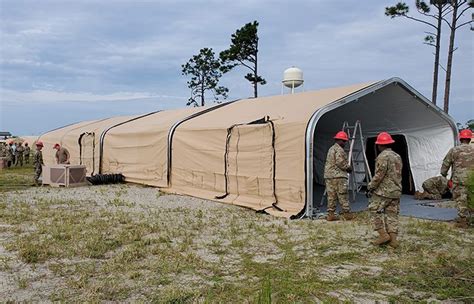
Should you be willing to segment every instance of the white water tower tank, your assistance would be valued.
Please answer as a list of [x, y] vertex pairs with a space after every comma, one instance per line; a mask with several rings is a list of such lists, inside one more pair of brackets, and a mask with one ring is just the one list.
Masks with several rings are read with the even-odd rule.
[[303, 76], [303, 71], [300, 69], [296, 67], [292, 67], [290, 68], [289, 68], [284, 71], [283, 80], [282, 82], [284, 86], [290, 88], [292, 93], [294, 92], [294, 88], [296, 88], [300, 86], [304, 83]]

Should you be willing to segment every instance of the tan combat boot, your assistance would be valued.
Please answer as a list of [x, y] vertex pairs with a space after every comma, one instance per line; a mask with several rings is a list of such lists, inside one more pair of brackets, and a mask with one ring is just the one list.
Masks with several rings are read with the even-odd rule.
[[343, 211], [342, 216], [343, 219], [348, 221], [354, 219], [355, 217], [354, 213], [350, 212], [344, 212]]
[[463, 218], [457, 218], [456, 220], [456, 224], [455, 222], [454, 227], [459, 228], [467, 229], [468, 228], [468, 224], [467, 219], [466, 217], [461, 217]]
[[397, 233], [389, 233], [390, 239], [390, 243], [389, 241], [388, 245], [395, 249], [396, 248], [399, 246], [399, 243], [397, 239]]
[[339, 219], [335, 216], [334, 212], [329, 212], [326, 219], [328, 221], [336, 221]]
[[375, 245], [382, 245], [390, 241], [390, 235], [383, 229], [382, 229], [377, 230], [377, 231], [379, 235], [377, 239], [375, 239], [372, 243]]

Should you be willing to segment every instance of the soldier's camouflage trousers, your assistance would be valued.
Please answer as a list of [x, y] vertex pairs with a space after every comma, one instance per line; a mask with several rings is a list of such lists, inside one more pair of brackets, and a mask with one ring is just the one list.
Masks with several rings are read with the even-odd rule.
[[371, 214], [371, 219], [374, 230], [378, 230], [383, 229], [390, 233], [398, 233], [399, 220], [400, 206], [400, 200], [396, 199], [386, 198], [372, 193], [369, 204], [368, 208]]
[[17, 165], [23, 166], [23, 154], [20, 154], [16, 156], [16, 159], [15, 166], [19, 166]]
[[326, 188], [328, 204], [327, 207], [327, 212], [335, 212], [337, 200], [341, 206], [342, 212], [350, 212], [350, 209], [348, 197], [348, 180], [345, 178], [335, 178], [333, 179], [325, 179], [326, 184]]
[[25, 154], [24, 156], [25, 164], [29, 164], [30, 155], [29, 154]]
[[468, 189], [465, 185], [455, 184], [452, 191], [453, 195], [453, 199], [455, 200], [457, 207], [458, 211], [458, 215], [460, 218], [464, 218], [468, 216]]
[[39, 183], [39, 179], [42, 173], [42, 166], [36, 166], [35, 169], [34, 181], [36, 185], [37, 185], [41, 184]]

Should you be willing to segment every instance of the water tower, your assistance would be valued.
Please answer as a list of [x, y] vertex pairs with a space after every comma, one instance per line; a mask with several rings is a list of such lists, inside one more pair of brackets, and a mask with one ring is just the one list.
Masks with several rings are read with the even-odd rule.
[[295, 89], [296, 88], [300, 86], [304, 83], [302, 70], [298, 68], [293, 66], [293, 67], [289, 68], [284, 71], [282, 85], [282, 95], [283, 93], [283, 86], [284, 86], [291, 89], [291, 93], [293, 94]]

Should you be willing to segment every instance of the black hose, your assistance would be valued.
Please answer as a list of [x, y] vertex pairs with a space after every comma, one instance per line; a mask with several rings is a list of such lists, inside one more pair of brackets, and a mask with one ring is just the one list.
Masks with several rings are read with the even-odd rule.
[[87, 180], [93, 185], [111, 184], [124, 183], [125, 181], [125, 177], [121, 174], [97, 174], [90, 177], [87, 177]]

